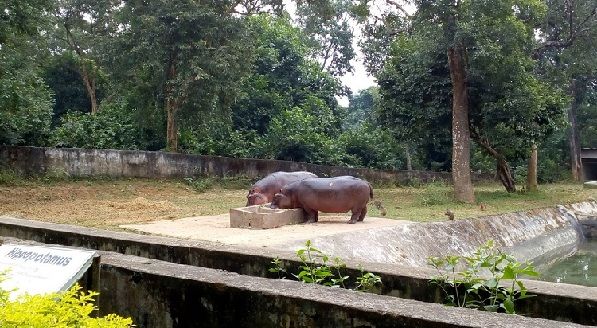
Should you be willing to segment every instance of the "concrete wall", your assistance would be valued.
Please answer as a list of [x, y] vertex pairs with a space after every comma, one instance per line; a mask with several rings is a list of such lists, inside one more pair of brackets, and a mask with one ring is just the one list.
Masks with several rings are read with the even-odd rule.
[[[259, 178], [276, 171], [293, 171], [304, 170], [312, 172], [322, 177], [329, 176], [352, 175], [376, 182], [391, 182], [406, 183], [414, 180], [424, 182], [441, 180], [450, 182], [451, 174], [447, 172], [413, 171], [383, 171], [360, 168], [337, 167], [285, 161], [254, 159], [245, 159], [146, 151], [50, 148], [0, 146], [0, 166], [6, 166], [30, 174], [41, 174], [49, 172], [62, 172], [74, 177], [106, 176], [111, 177], [168, 178], [192, 177], [200, 175], [215, 176], [231, 176], [242, 175], [252, 178]], [[491, 176], [473, 175], [474, 179], [491, 179]]]
[[575, 324], [456, 308], [386, 296], [306, 284], [288, 280], [268, 279], [240, 275], [224, 271], [202, 268], [122, 255], [102, 255], [100, 307], [102, 314], [113, 313], [132, 317], [136, 326], [165, 328], [176, 327], [192, 328], [199, 327], [353, 327], [546, 327], [581, 327]]
[[[267, 249], [233, 246], [201, 241], [184, 240], [119, 232], [113, 232], [90, 228], [55, 224], [4, 217], [0, 217], [0, 236], [29, 240], [50, 244], [73, 246], [139, 256], [146, 258], [141, 261], [151, 267], [154, 259], [193, 266], [224, 270], [250, 276], [275, 278], [268, 271], [273, 258], [278, 257], [284, 261], [289, 271], [296, 272], [299, 265], [293, 252]], [[526, 281], [529, 291], [538, 296], [528, 299], [520, 305], [523, 313], [528, 316], [575, 322], [582, 324], [597, 325], [597, 293], [595, 289], [582, 286], [549, 283], [537, 281]], [[442, 302], [441, 292], [428, 280], [436, 273], [428, 269], [385, 263], [366, 263], [348, 258], [346, 274], [354, 277], [359, 274], [359, 264], [363, 265], [366, 270], [380, 275], [383, 282], [381, 294], [427, 302]], [[148, 278], [135, 270], [113, 269], [117, 277], [109, 286], [117, 291], [123, 290], [127, 293], [132, 293], [129, 304], [135, 304], [140, 299], [153, 299], [145, 294], [158, 287], [162, 280], [166, 283], [171, 278]], [[176, 287], [169, 287], [166, 299], [166, 304], [176, 304], [179, 297], [197, 297], [180, 292], [179, 287], [190, 288], [177, 282], [172, 282]], [[165, 308], [164, 301], [160, 299], [149, 305], [155, 315], [170, 316], [172, 311]], [[138, 295], [129, 284], [147, 282], [140, 290], [148, 290]], [[128, 296], [116, 294], [107, 297], [110, 301], [120, 299], [125, 302]], [[215, 284], [215, 292], [226, 290], [225, 286]], [[184, 275], [184, 271], [180, 271], [181, 279], [192, 279]], [[227, 274], [221, 271], [213, 271], [214, 275]], [[145, 314], [138, 314], [139, 318], [143, 318]], [[338, 294], [338, 300], [345, 294]], [[102, 280], [106, 277], [102, 271]]]

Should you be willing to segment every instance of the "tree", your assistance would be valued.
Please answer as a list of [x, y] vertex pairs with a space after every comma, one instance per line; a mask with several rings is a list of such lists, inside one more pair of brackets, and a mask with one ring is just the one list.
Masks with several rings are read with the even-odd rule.
[[178, 127], [181, 116], [215, 112], [226, 109], [236, 100], [238, 82], [246, 74], [251, 58], [251, 45], [241, 18], [231, 14], [231, 1], [203, 1], [187, 0], [174, 2], [166, 1], [157, 1], [145, 2], [140, 1], [126, 2], [120, 10], [118, 23], [122, 28], [116, 35], [117, 39], [112, 49], [117, 60], [112, 64], [119, 81], [143, 98], [137, 100], [136, 106], [147, 109], [161, 108], [166, 118], [166, 149], [170, 151], [178, 151]]
[[597, 5], [594, 1], [586, 0], [551, 0], [547, 2], [548, 9], [547, 14], [539, 29], [541, 41], [534, 51], [534, 57], [539, 59], [541, 65], [538, 72], [546, 79], [555, 84], [568, 85], [570, 100], [568, 107], [569, 135], [568, 137], [572, 177], [576, 181], [580, 180], [582, 170], [580, 158], [580, 138], [577, 118], [579, 109], [585, 100], [588, 88], [593, 84], [597, 83], [597, 50], [594, 45], [594, 41], [597, 37]]
[[[429, 113], [444, 112], [446, 106], [452, 106], [452, 166], [457, 200], [472, 201], [472, 190], [468, 189], [470, 177], [468, 135], [490, 156], [496, 160], [498, 176], [509, 193], [515, 191], [515, 183], [508, 161], [526, 155], [526, 149], [530, 149], [532, 144], [556, 129], [562, 117], [561, 108], [562, 95], [545, 83], [538, 80], [533, 73], [535, 65], [532, 59], [534, 40], [533, 28], [541, 18], [545, 8], [535, 1], [501, 1], [497, 3], [480, 1], [417, 1], [417, 9], [409, 33], [404, 33], [394, 41], [390, 54], [390, 60], [379, 75], [382, 98], [387, 98], [386, 112], [399, 119], [394, 122], [411, 136], [421, 136], [425, 132], [412, 127], [428, 125], [436, 129], [441, 126], [446, 127], [447, 121]], [[392, 115], [393, 110], [401, 115]]]
[[311, 42], [310, 48], [312, 53], [312, 57], [320, 62], [321, 70], [325, 70], [335, 76], [340, 76], [352, 71], [352, 66], [350, 62], [355, 56], [355, 52], [352, 45], [353, 39], [353, 33], [351, 25], [351, 18], [350, 11], [352, 7], [352, 0], [328, 0], [330, 1], [310, 2], [297, 1], [297, 9], [296, 13], [298, 22], [303, 31], [309, 38]]
[[52, 14], [53, 18], [54, 28], [49, 36], [52, 37], [52, 46], [55, 56], [65, 56], [77, 69], [89, 100], [89, 110], [93, 115], [98, 111], [99, 107], [97, 92], [98, 86], [98, 80], [103, 74], [97, 59], [102, 37], [108, 37], [110, 28], [115, 25], [111, 22], [114, 15], [113, 11], [117, 9], [121, 3], [121, 0], [100, 1], [76, 0], [60, 0], [55, 3], [55, 7]]
[[42, 0], [25, 2], [16, 0], [4, 1], [0, 8], [0, 64], [0, 118], [0, 144], [17, 144], [42, 145], [46, 143], [50, 127], [52, 106], [51, 95], [41, 76], [41, 68], [46, 52], [36, 50], [45, 46], [39, 36], [39, 32], [47, 21], [45, 14], [50, 9], [50, 3]]

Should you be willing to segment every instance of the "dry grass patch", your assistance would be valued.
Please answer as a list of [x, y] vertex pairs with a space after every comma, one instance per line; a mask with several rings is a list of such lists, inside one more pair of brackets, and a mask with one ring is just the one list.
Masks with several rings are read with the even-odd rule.
[[[245, 188], [237, 185], [232, 190], [230, 185], [222, 185], [214, 181], [206, 192], [198, 192], [185, 181], [132, 179], [127, 180], [54, 181], [32, 180], [23, 180], [18, 183], [0, 184], [0, 216], [5, 214], [44, 221], [116, 229], [117, 225], [196, 216], [215, 215], [228, 212], [229, 208], [245, 206], [248, 183]], [[421, 221], [435, 221], [448, 219], [444, 214], [448, 208], [455, 213], [456, 219], [531, 209], [581, 201], [597, 197], [597, 190], [583, 189], [581, 184], [564, 184], [542, 185], [538, 193], [506, 193], [498, 183], [475, 186], [477, 204], [463, 204], [454, 201], [451, 195], [451, 186], [443, 184], [432, 184], [420, 187], [375, 188], [375, 198], [382, 201], [388, 212], [387, 217]], [[379, 212], [374, 206], [370, 206], [369, 216], [380, 216]]]

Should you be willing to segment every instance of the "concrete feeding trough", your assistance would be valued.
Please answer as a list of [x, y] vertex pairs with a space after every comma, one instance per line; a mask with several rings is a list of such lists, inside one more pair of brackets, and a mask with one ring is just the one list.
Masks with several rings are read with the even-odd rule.
[[240, 208], [230, 209], [230, 228], [268, 229], [287, 225], [296, 224], [305, 222], [304, 214], [302, 209], [270, 209], [268, 203], [263, 205], [256, 205]]

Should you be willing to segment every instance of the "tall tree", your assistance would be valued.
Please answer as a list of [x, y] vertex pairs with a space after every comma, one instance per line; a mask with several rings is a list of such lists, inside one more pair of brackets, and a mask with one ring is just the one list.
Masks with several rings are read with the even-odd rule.
[[[272, 118], [285, 110], [311, 104], [315, 102], [321, 102], [322, 106], [308, 106], [312, 109], [325, 107], [335, 114], [339, 111], [335, 97], [340, 91], [340, 85], [337, 79], [320, 67], [315, 61], [308, 58], [312, 45], [303, 31], [292, 25], [288, 18], [279, 18], [268, 15], [259, 15], [248, 18], [248, 27], [251, 31], [254, 44], [254, 61], [248, 65], [252, 68], [251, 74], [240, 82], [241, 95], [236, 103], [232, 105], [232, 115], [235, 129], [254, 130], [260, 135], [265, 134]], [[332, 116], [330, 125], [338, 127], [340, 122]], [[323, 113], [313, 112], [309, 113], [318, 116]]]
[[50, 126], [52, 102], [50, 92], [41, 77], [41, 68], [47, 53], [39, 50], [47, 48], [40, 36], [40, 31], [47, 30], [48, 24], [46, 13], [51, 9], [51, 3], [44, 0], [25, 1], [15, 0], [6, 0], [0, 6], [0, 144], [13, 144], [46, 145]]
[[143, 94], [151, 90], [140, 105], [147, 108], [161, 108], [166, 118], [166, 149], [170, 151], [178, 151], [178, 126], [181, 114], [191, 114], [215, 112], [229, 107], [236, 97], [237, 83], [248, 70], [247, 64], [251, 59], [251, 43], [244, 28], [242, 19], [231, 13], [232, 1], [206, 1], [187, 0], [174, 2], [166, 1], [136, 1], [126, 2], [119, 12], [121, 30], [117, 31], [117, 43], [114, 47], [117, 58], [115, 65], [118, 71], [118, 79], [127, 83], [130, 88]]
[[89, 100], [89, 110], [93, 115], [99, 110], [98, 85], [100, 77], [104, 74], [100, 65], [102, 39], [109, 37], [112, 28], [116, 28], [113, 22], [115, 12], [122, 4], [122, 0], [104, 0], [100, 1], [78, 0], [60, 0], [55, 3], [55, 8], [52, 13], [54, 28], [49, 35], [52, 43], [52, 49], [56, 56], [63, 56], [73, 63], [79, 74]]
[[320, 61], [321, 69], [329, 72], [335, 76], [341, 76], [353, 70], [352, 66], [350, 62], [355, 56], [355, 52], [353, 48], [353, 36], [351, 12], [352, 4], [352, 0], [330, 0], [311, 3], [302, 1], [297, 1], [297, 10], [296, 12], [298, 24], [309, 37], [311, 41], [312, 57]]
[[547, 2], [548, 10], [545, 19], [538, 29], [541, 41], [534, 51], [534, 56], [540, 60], [541, 64], [539, 71], [544, 77], [556, 84], [567, 85], [570, 100], [568, 108], [569, 133], [568, 137], [571, 171], [573, 179], [578, 181], [582, 173], [580, 157], [580, 138], [577, 118], [579, 108], [585, 100], [588, 88], [597, 81], [597, 49], [594, 44], [597, 37], [597, 2], [589, 0], [551, 0]]
[[[391, 56], [398, 56], [389, 62], [380, 75], [382, 94], [390, 94], [390, 87], [398, 88], [395, 93], [411, 94], [410, 99], [398, 95], [399, 103], [407, 100], [408, 110], [399, 110], [407, 117], [433, 118], [434, 116], [409, 113], [422, 113], [421, 105], [452, 106], [452, 137], [453, 149], [452, 166], [457, 200], [472, 201], [472, 189], [468, 189], [470, 180], [469, 155], [469, 136], [490, 156], [496, 160], [497, 173], [508, 192], [516, 191], [512, 172], [508, 164], [509, 160], [523, 156], [533, 143], [556, 128], [562, 116], [560, 109], [561, 95], [533, 75], [534, 63], [531, 58], [534, 42], [534, 29], [544, 12], [544, 8], [539, 2], [522, 0], [493, 2], [479, 1], [417, 1], [417, 11], [413, 17], [413, 24], [392, 49]], [[447, 122], [430, 119], [434, 127], [446, 126]], [[392, 71], [406, 71], [406, 77], [399, 77]], [[434, 92], [431, 86], [437, 86], [443, 93]], [[401, 125], [413, 126], [412, 121], [405, 121]], [[413, 83], [423, 89], [413, 91]], [[445, 100], [446, 89], [452, 99]], [[398, 50], [404, 45], [407, 51]]]

